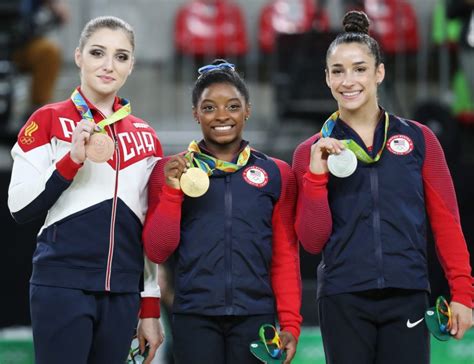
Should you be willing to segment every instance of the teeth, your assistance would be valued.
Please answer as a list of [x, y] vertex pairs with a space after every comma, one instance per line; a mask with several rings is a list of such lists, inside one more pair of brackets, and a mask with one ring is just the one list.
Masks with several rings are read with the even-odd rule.
[[355, 91], [353, 92], [343, 92], [342, 94], [345, 96], [354, 96], [360, 93], [360, 91]]
[[217, 126], [213, 128], [218, 131], [223, 131], [230, 130], [231, 128], [231, 126], [229, 125], [227, 126]]

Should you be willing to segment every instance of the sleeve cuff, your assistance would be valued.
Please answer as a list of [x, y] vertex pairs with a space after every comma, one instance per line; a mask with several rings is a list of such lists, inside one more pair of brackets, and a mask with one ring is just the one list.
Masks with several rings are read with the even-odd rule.
[[171, 187], [166, 184], [164, 184], [162, 188], [162, 190], [163, 196], [167, 197], [171, 200], [177, 200], [181, 201], [181, 200], [184, 195], [183, 191], [179, 189], [176, 189]]
[[78, 164], [74, 162], [71, 158], [70, 153], [67, 153], [63, 158], [56, 163], [56, 168], [60, 175], [67, 180], [72, 181], [75, 176], [80, 168], [81, 168], [83, 164]]
[[288, 326], [286, 327], [282, 327], [281, 330], [284, 331], [290, 332], [293, 335], [297, 342], [298, 342], [300, 334], [300, 328], [298, 327]]
[[304, 175], [304, 179], [319, 186], [323, 186], [327, 184], [329, 179], [329, 173], [319, 174], [315, 174], [311, 172], [308, 169]]
[[145, 297], [141, 298], [141, 304], [139, 316], [140, 319], [147, 318], [159, 318], [160, 316], [160, 299], [155, 297]]

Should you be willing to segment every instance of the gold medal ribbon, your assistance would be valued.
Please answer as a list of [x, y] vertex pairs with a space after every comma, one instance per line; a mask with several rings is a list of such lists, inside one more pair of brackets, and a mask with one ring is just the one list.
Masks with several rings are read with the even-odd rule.
[[195, 165], [206, 172], [209, 176], [212, 175], [212, 171], [216, 169], [226, 172], [234, 172], [246, 165], [249, 159], [251, 153], [251, 149], [249, 145], [248, 145], [240, 152], [236, 163], [229, 162], [221, 160], [203, 153], [200, 149], [197, 141], [193, 140], [188, 147], [188, 151], [185, 156], [191, 164], [195, 164]]

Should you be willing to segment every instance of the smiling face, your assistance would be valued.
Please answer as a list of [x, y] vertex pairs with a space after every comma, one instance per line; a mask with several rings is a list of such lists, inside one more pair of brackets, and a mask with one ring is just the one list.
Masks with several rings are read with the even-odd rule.
[[339, 110], [346, 112], [356, 112], [368, 108], [378, 108], [377, 103], [377, 87], [383, 80], [385, 73], [383, 64], [379, 64], [376, 68], [374, 57], [370, 54], [366, 45], [357, 43], [344, 43], [335, 47], [327, 59], [326, 82], [338, 104]]
[[196, 105], [193, 109], [193, 114], [196, 120], [200, 123], [204, 139], [208, 148], [213, 152], [217, 152], [230, 149], [238, 152], [242, 138], [242, 133], [246, 118], [250, 116], [250, 107], [246, 102], [242, 94], [238, 91], [236, 87], [228, 83], [214, 83], [204, 89]]
[[101, 28], [94, 32], [87, 41], [81, 51], [78, 47], [75, 52], [75, 62], [80, 69], [81, 79], [81, 89], [87, 97], [93, 100], [96, 99], [111, 96], [115, 96], [118, 90], [122, 87], [132, 70], [134, 61], [133, 56], [133, 48], [127, 33], [121, 29], [114, 30], [107, 28]]

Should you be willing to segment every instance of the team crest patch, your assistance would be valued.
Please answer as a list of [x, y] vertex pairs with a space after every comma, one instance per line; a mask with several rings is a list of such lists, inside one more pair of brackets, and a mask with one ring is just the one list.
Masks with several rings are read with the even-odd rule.
[[245, 181], [249, 184], [260, 188], [265, 186], [268, 182], [268, 175], [266, 171], [259, 167], [255, 166], [253, 166], [246, 168], [243, 172], [243, 176]]
[[394, 154], [399, 155], [406, 155], [410, 153], [414, 148], [414, 146], [413, 142], [408, 136], [404, 135], [397, 135], [393, 136], [388, 140], [386, 145], [388, 150]]
[[25, 145], [29, 145], [33, 143], [35, 139], [33, 135], [39, 128], [38, 124], [34, 121], [31, 121], [28, 126], [24, 129], [24, 132], [19, 139], [21, 143]]

